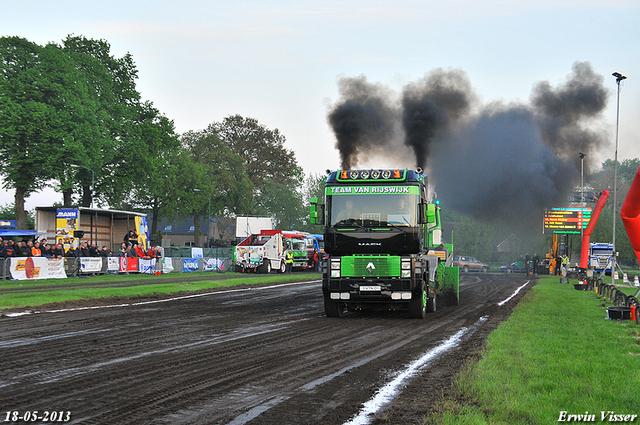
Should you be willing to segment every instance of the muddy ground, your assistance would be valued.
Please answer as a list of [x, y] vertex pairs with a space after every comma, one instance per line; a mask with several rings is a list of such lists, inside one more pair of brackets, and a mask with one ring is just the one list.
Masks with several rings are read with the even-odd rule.
[[442, 346], [442, 342], [461, 331], [461, 336], [452, 346], [432, 357], [394, 391], [390, 403], [379, 405], [371, 416], [356, 419], [361, 423], [420, 424], [436, 402], [449, 391], [451, 379], [470, 358], [477, 358], [488, 334], [506, 319], [533, 281], [505, 305], [498, 305], [529, 279], [525, 276], [478, 273], [461, 275], [460, 306], [443, 308], [421, 320], [409, 319], [405, 312], [352, 312], [341, 318], [324, 317], [320, 282], [225, 289], [214, 293], [168, 299], [135, 300], [136, 304], [110, 306], [127, 300], [102, 301], [94, 307], [68, 304], [54, 311], [0, 318], [0, 412], [64, 412], [64, 423], [107, 424], [344, 424], [361, 413], [364, 404], [415, 361]]

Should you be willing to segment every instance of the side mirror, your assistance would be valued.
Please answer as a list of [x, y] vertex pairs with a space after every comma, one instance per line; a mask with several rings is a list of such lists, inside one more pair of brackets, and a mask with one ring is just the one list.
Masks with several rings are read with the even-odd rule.
[[324, 204], [318, 204], [318, 198], [311, 198], [310, 203], [310, 224], [324, 225]]
[[436, 206], [437, 205], [429, 203], [431, 204], [427, 204], [426, 212], [425, 217], [426, 215], [426, 222], [429, 223], [435, 223], [436, 221]]
[[425, 204], [422, 200], [418, 205], [418, 224], [423, 224], [425, 223], [426, 213]]

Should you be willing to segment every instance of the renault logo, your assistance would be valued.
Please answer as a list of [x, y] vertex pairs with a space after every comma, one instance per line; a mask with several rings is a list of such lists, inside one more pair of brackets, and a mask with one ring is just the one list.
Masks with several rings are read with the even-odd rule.
[[367, 272], [371, 275], [375, 269], [375, 267], [373, 263], [371, 261], [366, 267]]

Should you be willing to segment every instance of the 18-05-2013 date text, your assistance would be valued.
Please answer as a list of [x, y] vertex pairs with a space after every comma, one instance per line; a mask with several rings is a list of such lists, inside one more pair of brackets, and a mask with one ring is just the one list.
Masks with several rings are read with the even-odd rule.
[[0, 414], [0, 422], [10, 423], [11, 422], [47, 422], [67, 422], [71, 420], [71, 411], [27, 411], [23, 412], [17, 411], [7, 411]]

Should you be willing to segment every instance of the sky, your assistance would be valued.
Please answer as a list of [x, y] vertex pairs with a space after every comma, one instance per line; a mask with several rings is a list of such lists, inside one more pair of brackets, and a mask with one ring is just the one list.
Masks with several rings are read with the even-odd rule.
[[[640, 158], [640, 4], [635, 0], [496, 0], [479, 2], [470, 0], [433, 1], [429, 0], [251, 1], [182, 0], [178, 1], [21, 1], [3, 2], [0, 8], [0, 36], [20, 36], [38, 44], [59, 43], [70, 34], [109, 41], [114, 57], [131, 53], [138, 70], [137, 87], [142, 96], [174, 122], [177, 133], [200, 129], [234, 114], [257, 119], [265, 127], [279, 130], [305, 172], [319, 174], [340, 167], [340, 158], [327, 116], [339, 99], [339, 79], [361, 77], [399, 93], [405, 85], [419, 80], [433, 70], [459, 70], [465, 73], [482, 104], [529, 102], [533, 87], [544, 80], [553, 86], [565, 84], [575, 62], [588, 62], [610, 90], [606, 109], [599, 124], [611, 137], [611, 147], [600, 153], [597, 163], [614, 157], [617, 87], [612, 72], [619, 72], [629, 77], [621, 85], [618, 159]], [[62, 196], [50, 189], [29, 196], [26, 209], [62, 201]], [[0, 206], [13, 202], [13, 191], [0, 191]]]

